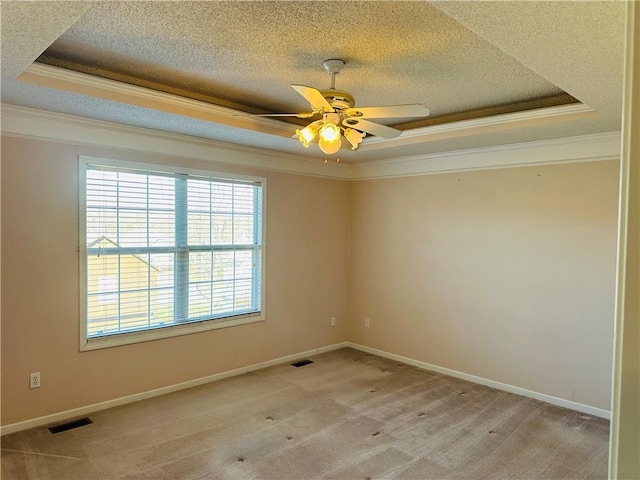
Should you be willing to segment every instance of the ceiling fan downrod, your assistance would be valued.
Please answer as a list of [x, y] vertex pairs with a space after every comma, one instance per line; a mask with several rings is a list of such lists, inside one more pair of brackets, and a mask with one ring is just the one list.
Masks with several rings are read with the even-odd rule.
[[335, 78], [336, 74], [340, 73], [340, 72], [345, 65], [344, 61], [340, 59], [328, 59], [323, 62], [323, 66], [326, 71], [331, 75], [331, 84], [330, 88], [335, 90]]

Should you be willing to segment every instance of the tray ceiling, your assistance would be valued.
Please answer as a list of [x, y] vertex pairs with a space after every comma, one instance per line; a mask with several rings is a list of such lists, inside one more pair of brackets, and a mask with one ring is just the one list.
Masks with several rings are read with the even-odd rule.
[[[615, 130], [619, 128], [624, 14], [623, 2], [529, 2], [476, 2], [260, 1], [140, 2], [54, 2], [62, 8], [54, 12], [43, 2], [2, 2], [3, 52], [2, 103], [94, 118], [293, 154], [325, 157], [314, 145], [307, 149], [290, 137], [296, 127], [284, 119], [257, 119], [242, 113], [276, 113], [306, 111], [309, 105], [289, 85], [293, 83], [328, 89], [330, 78], [320, 65], [326, 58], [342, 58], [347, 64], [336, 80], [337, 87], [354, 94], [358, 106], [422, 103], [432, 111], [428, 120], [400, 119], [385, 122], [405, 131], [402, 136], [389, 142], [375, 138], [366, 139], [358, 151], [341, 150], [340, 156], [351, 162], [411, 156], [421, 153]], [[29, 39], [34, 45], [5, 47], [18, 36]], [[182, 109], [165, 103], [175, 98], [193, 100]], [[9, 23], [23, 22], [19, 33], [6, 32]], [[199, 114], [189, 109], [202, 104]], [[151, 103], [148, 93], [169, 95], [156, 95]]]

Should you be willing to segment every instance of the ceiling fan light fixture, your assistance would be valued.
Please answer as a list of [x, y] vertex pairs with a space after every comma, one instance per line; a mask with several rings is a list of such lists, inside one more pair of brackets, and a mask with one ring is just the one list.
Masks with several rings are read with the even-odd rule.
[[351, 128], [345, 128], [344, 131], [344, 137], [350, 142], [352, 146], [352, 150], [356, 150], [363, 139], [365, 135], [365, 133], [359, 131]]
[[340, 150], [341, 146], [341, 140], [339, 135], [334, 141], [327, 141], [324, 137], [320, 136], [318, 143], [318, 145], [322, 152], [326, 154], [326, 155], [330, 155], [334, 154]]
[[320, 137], [326, 141], [324, 142], [332, 143], [339, 139], [341, 134], [340, 128], [334, 123], [328, 122], [323, 125], [320, 130]]
[[309, 143], [315, 138], [318, 132], [318, 129], [314, 122], [301, 130], [297, 128], [296, 133], [298, 138], [303, 144], [305, 148], [309, 148]]

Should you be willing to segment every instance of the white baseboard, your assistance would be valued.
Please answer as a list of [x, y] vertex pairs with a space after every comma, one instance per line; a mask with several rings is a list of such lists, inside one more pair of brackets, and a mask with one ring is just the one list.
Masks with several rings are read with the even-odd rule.
[[365, 352], [414, 366], [423, 369], [443, 374], [511, 393], [531, 398], [591, 415], [607, 419], [611, 419], [611, 413], [610, 411], [541, 393], [533, 391], [481, 377], [423, 362], [384, 351], [350, 342], [345, 342], [347, 346]]
[[610, 419], [610, 411], [559, 398], [457, 371], [419, 361], [373, 348], [350, 342], [343, 342], [310, 350], [216, 374], [135, 394], [64, 411], [11, 424], [1, 427], [0, 432], [2, 436], [36, 427], [63, 421], [68, 419], [162, 395], [198, 386], [231, 377], [289, 362], [308, 356], [315, 355], [343, 348], [348, 347], [411, 365], [423, 369], [440, 373], [497, 389], [520, 395], [603, 418]]
[[2, 436], [21, 431], [70, 419], [76, 417], [158, 396], [206, 384], [212, 382], [281, 364], [300, 359], [308, 356], [315, 355], [343, 348], [348, 346], [347, 341], [294, 354], [216, 374], [131, 395], [89, 405], [6, 425], [0, 428], [0, 432]]

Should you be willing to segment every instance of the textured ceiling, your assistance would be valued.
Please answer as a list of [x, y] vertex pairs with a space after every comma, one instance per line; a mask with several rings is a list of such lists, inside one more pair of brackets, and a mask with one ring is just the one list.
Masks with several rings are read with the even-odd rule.
[[397, 142], [380, 149], [364, 144], [358, 152], [341, 152], [347, 161], [373, 160], [553, 137], [612, 131], [619, 129], [624, 17], [624, 2], [372, 2], [368, 1], [312, 2], [297, 1], [103, 2], [2, 2], [2, 103], [78, 115], [302, 155], [322, 156], [314, 146], [305, 151], [297, 140], [227, 124], [214, 123], [167, 112], [17, 81], [20, 73], [39, 55], [38, 62], [248, 112], [287, 112], [308, 110], [308, 104], [289, 85], [295, 83], [327, 89], [330, 79], [320, 65], [325, 58], [343, 58], [348, 64], [336, 79], [337, 87], [353, 93], [359, 106], [422, 103], [432, 110], [429, 121], [406, 124], [410, 119], [397, 119], [405, 133], [427, 125], [579, 101], [595, 110], [594, 116], [565, 123], [531, 125], [457, 138], [426, 138], [422, 141]]
[[286, 112], [309, 108], [306, 101], [290, 88], [291, 82], [328, 89], [331, 77], [320, 66], [324, 58], [342, 58], [348, 63], [337, 79], [337, 87], [353, 92], [359, 105], [421, 103], [430, 106], [432, 117], [561, 94], [561, 90], [427, 3], [407, 2], [322, 2], [249, 2], [111, 3], [100, 5], [88, 12], [45, 51], [40, 61], [199, 98], [242, 109], [252, 107], [263, 111]]

